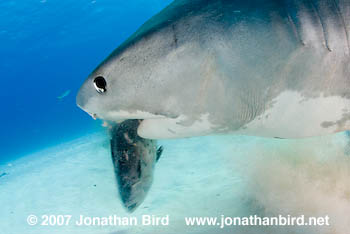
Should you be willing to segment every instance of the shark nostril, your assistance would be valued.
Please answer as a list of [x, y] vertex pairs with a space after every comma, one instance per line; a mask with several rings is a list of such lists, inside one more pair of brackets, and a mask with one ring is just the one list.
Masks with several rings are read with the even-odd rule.
[[97, 118], [97, 114], [93, 113], [89, 113], [88, 111], [88, 113], [95, 121]]

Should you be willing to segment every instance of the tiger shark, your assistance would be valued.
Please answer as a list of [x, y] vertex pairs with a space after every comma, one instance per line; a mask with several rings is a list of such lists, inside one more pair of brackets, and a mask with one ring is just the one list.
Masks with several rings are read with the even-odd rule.
[[300, 138], [324, 135], [350, 130], [350, 1], [346, 0], [176, 0], [144, 24], [127, 40], [122, 44], [91, 73], [82, 86], [77, 96], [77, 105], [93, 117], [116, 123], [132, 119], [142, 120], [136, 129], [139, 137], [146, 139], [160, 139], [181, 138], [217, 134], [235, 134], [281, 138]]

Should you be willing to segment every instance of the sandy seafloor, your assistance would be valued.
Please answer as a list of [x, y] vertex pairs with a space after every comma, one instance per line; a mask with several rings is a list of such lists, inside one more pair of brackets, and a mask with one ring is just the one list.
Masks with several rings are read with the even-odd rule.
[[[170, 226], [124, 226], [82, 227], [71, 224], [67, 226], [30, 226], [25, 222], [28, 215], [33, 214], [39, 216], [46, 214], [71, 214], [75, 221], [81, 214], [87, 216], [106, 216], [110, 215], [129, 216], [120, 204], [110, 154], [107, 136], [101, 132], [34, 153], [0, 166], [0, 173], [5, 172], [9, 174], [0, 178], [0, 233], [9, 234], [36, 233], [94, 233], [118, 234], [137, 233], [264, 233], [268, 234], [301, 233], [348, 234], [350, 229], [350, 156], [344, 153], [349, 150], [349, 138], [343, 133], [331, 136], [299, 140], [288, 140], [235, 136], [205, 137], [175, 140], [158, 141], [166, 149], [156, 167], [154, 183], [152, 189], [144, 202], [131, 216], [139, 217], [144, 214], [161, 215], [170, 215]], [[331, 227], [237, 227], [196, 226], [190, 227], [185, 225], [184, 216], [247, 216], [253, 214], [264, 216], [285, 215], [330, 216]]]

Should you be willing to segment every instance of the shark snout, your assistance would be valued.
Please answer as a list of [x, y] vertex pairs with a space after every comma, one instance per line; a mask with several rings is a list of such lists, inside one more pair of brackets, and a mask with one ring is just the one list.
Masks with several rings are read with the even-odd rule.
[[88, 100], [91, 96], [91, 91], [93, 91], [89, 86], [90, 79], [87, 79], [82, 85], [79, 90], [76, 97], [76, 103], [78, 107], [87, 112], [86, 107], [86, 103], [87, 105]]
[[[94, 119], [98, 118], [98, 114], [96, 110], [97, 105], [93, 105], [93, 100], [97, 99], [96, 96], [99, 95], [96, 91], [92, 84], [91, 79], [87, 79], [83, 84], [77, 94], [76, 99], [76, 103], [78, 107], [87, 113]], [[97, 101], [98, 102], [94, 101], [97, 103], [99, 102]]]
[[76, 97], [76, 103], [78, 107], [84, 110], [85, 103], [81, 95], [80, 96], [80, 91], [79, 91]]
[[87, 108], [87, 102], [82, 96], [81, 94], [80, 96], [80, 92], [79, 92], [76, 98], [76, 102], [77, 106], [88, 114], [95, 120], [98, 118], [98, 115], [95, 113], [88, 110], [87, 110], [86, 106]]

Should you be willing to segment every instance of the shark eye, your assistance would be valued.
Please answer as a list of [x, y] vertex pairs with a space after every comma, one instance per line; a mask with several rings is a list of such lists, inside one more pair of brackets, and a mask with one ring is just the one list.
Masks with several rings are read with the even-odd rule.
[[106, 92], [106, 88], [107, 84], [105, 78], [101, 76], [99, 76], [95, 78], [94, 81], [94, 86], [97, 91], [97, 92], [102, 93]]

